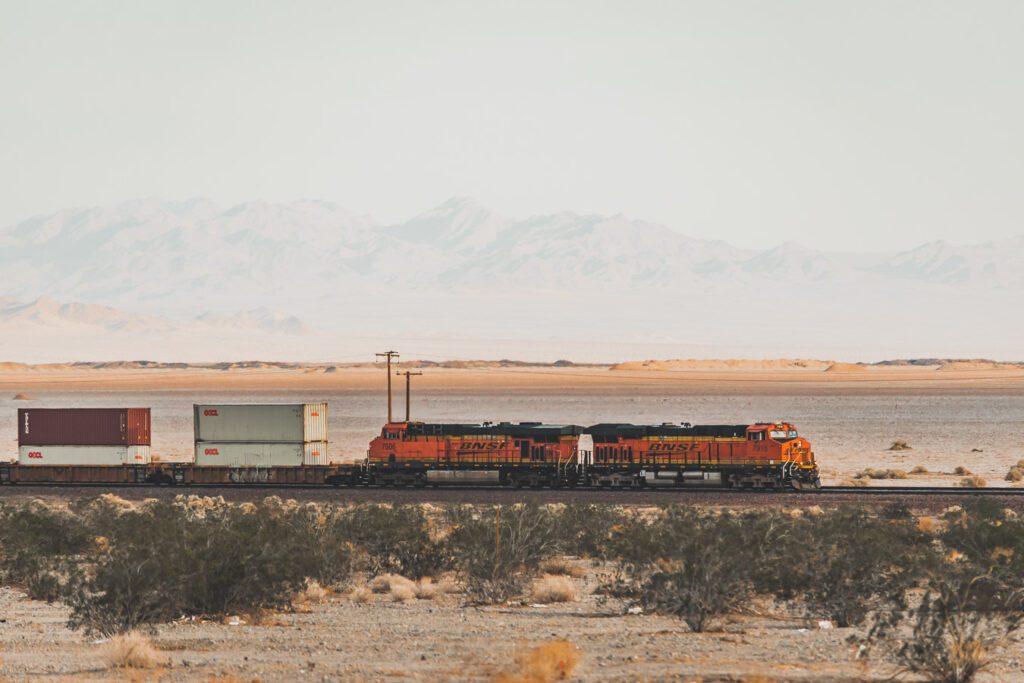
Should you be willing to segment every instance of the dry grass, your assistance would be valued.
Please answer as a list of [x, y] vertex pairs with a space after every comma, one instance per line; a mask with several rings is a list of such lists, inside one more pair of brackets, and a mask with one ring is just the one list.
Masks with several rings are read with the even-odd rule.
[[368, 586], [376, 593], [389, 593], [396, 587], [404, 587], [415, 590], [415, 582], [400, 575], [394, 574], [382, 574], [373, 578]]
[[987, 486], [987, 483], [985, 479], [977, 475], [973, 475], [962, 478], [958, 485], [963, 488], [982, 488]]
[[928, 469], [921, 465], [918, 465], [911, 469], [910, 474], [925, 474], [929, 473]]
[[355, 589], [349, 594], [352, 601], [359, 603], [368, 603], [374, 601], [374, 592], [369, 586], [361, 586]]
[[432, 600], [437, 599], [441, 594], [441, 590], [438, 584], [435, 584], [429, 577], [425, 577], [416, 584], [415, 595], [417, 599]]
[[447, 594], [455, 594], [462, 593], [463, 589], [462, 587], [455, 578], [449, 575], [441, 578], [436, 584], [440, 592]]
[[531, 598], [533, 602], [544, 604], [562, 602], [572, 602], [577, 600], [577, 593], [575, 585], [572, 579], [566, 576], [545, 576], [534, 583]]
[[409, 586], [402, 584], [395, 584], [391, 586], [388, 594], [393, 602], [405, 602], [414, 600], [417, 598], [417, 594], [415, 584]]
[[388, 594], [393, 602], [403, 602], [417, 599], [418, 587], [417, 583], [409, 579], [396, 574], [383, 574], [374, 578], [369, 585], [374, 593]]
[[[285, 617], [271, 609], [262, 609], [247, 615], [240, 623], [250, 624], [254, 626], [267, 627], [286, 627], [292, 625]], [[301, 606], [294, 611], [301, 613], [307, 613], [312, 611], [310, 607], [306, 606]]]
[[876, 480], [891, 479], [906, 479], [908, 475], [906, 471], [897, 469], [880, 469], [868, 468], [858, 472], [855, 476], [856, 479], [872, 479]]
[[920, 516], [917, 521], [917, 527], [919, 531], [930, 534], [934, 532], [936, 528], [935, 519], [929, 516]]
[[324, 603], [330, 594], [329, 590], [323, 587], [316, 580], [307, 580], [306, 587], [295, 595], [292, 600], [292, 607], [299, 611], [309, 610], [312, 605], [318, 605]]
[[550, 683], [569, 679], [581, 659], [581, 650], [566, 640], [553, 640], [528, 650], [518, 657], [515, 672], [501, 673], [494, 677], [493, 683]]
[[571, 562], [565, 558], [550, 558], [541, 564], [540, 570], [546, 574], [570, 576], [576, 578], [583, 578], [587, 575], [585, 568]]
[[166, 660], [152, 644], [148, 638], [136, 632], [116, 635], [101, 646], [101, 655], [109, 668], [151, 669], [166, 664]]
[[841, 481], [839, 485], [845, 487], [867, 487], [868, 483], [865, 479], [846, 479]]
[[971, 476], [973, 473], [964, 466], [957, 466], [954, 470], [954, 474], [960, 476]]

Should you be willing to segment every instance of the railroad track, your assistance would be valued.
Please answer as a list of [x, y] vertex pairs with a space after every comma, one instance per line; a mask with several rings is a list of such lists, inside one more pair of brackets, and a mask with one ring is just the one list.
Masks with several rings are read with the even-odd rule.
[[817, 490], [801, 492], [813, 495], [828, 494], [850, 494], [855, 493], [871, 495], [897, 494], [921, 496], [933, 495], [984, 496], [1024, 496], [1024, 488], [996, 487], [963, 488], [959, 487], [862, 487], [832, 486], [822, 488]]
[[814, 491], [743, 491], [715, 488], [616, 490], [580, 488], [568, 489], [500, 488], [471, 486], [427, 488], [396, 488], [241, 485], [150, 486], [95, 484], [20, 484], [12, 486], [0, 486], [0, 502], [40, 498], [66, 501], [109, 493], [128, 500], [172, 499], [180, 495], [218, 496], [230, 502], [257, 502], [270, 495], [307, 502], [343, 504], [348, 503], [468, 504], [565, 503], [582, 503], [630, 506], [653, 506], [675, 504], [733, 508], [796, 507], [849, 504], [881, 507], [896, 504], [905, 504], [921, 511], [938, 512], [949, 506], [985, 498], [1007, 506], [1024, 508], [1024, 488], [894, 487], [827, 487]]
[[541, 491], [570, 494], [574, 492], [672, 495], [684, 494], [783, 495], [818, 495], [841, 494], [886, 495], [902, 494], [909, 495], [1024, 496], [1024, 488], [1006, 487], [989, 487], [967, 488], [957, 487], [827, 486], [799, 491], [788, 489], [742, 489], [695, 485], [687, 487], [648, 487], [637, 489], [583, 486], [554, 488], [548, 487], [525, 487], [521, 488], [456, 484], [423, 486], [332, 486], [320, 484], [200, 483], [168, 485], [70, 482], [21, 482], [0, 488], [0, 490], [51, 489], [81, 489], [167, 491], [187, 492], [195, 490], [261, 490], [266, 491], [295, 490], [350, 491], [474, 491], [527, 493]]

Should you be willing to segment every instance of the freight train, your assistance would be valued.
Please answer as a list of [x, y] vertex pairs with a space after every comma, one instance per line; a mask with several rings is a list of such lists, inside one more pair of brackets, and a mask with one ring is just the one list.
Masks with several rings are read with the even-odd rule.
[[363, 462], [331, 464], [327, 457], [327, 403], [294, 405], [194, 406], [195, 456], [191, 462], [159, 462], [150, 457], [149, 409], [79, 410], [19, 410], [19, 462], [0, 464], [0, 483], [150, 484], [155, 485], [235, 484], [353, 486], [435, 486], [447, 484], [567, 488], [579, 487], [626, 488], [713, 486], [743, 489], [812, 489], [821, 486], [811, 444], [787, 421], [745, 425], [635, 424], [553, 425], [533, 422], [464, 424], [389, 421], [371, 442]]

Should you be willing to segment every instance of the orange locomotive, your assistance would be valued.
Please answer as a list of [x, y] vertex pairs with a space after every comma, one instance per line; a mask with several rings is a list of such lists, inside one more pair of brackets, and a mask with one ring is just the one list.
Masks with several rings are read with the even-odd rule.
[[800, 436], [793, 425], [784, 422], [747, 425], [709, 425], [671, 424], [653, 425], [607, 424], [596, 425], [586, 430], [593, 440], [593, 456], [591, 468], [599, 482], [620, 486], [634, 483], [639, 476], [649, 483], [664, 481], [677, 484], [702, 481], [740, 488], [766, 488], [789, 487], [796, 489], [820, 488], [818, 470], [810, 443]]
[[514, 486], [604, 486], [638, 488], [657, 485], [678, 486], [700, 483], [746, 488], [819, 488], [818, 471], [810, 445], [790, 423], [760, 423], [752, 425], [657, 425], [601, 424], [588, 427], [534, 423], [437, 424], [417, 422], [386, 423], [380, 435], [370, 443], [367, 461], [368, 483], [383, 485], [422, 485], [466, 478], [473, 473], [489, 475], [500, 484]]

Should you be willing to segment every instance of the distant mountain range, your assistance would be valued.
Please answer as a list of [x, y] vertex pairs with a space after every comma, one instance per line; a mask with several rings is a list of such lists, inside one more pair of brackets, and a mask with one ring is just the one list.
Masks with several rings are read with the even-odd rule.
[[561, 213], [518, 220], [501, 217], [470, 199], [452, 199], [402, 224], [386, 225], [329, 203], [308, 201], [277, 205], [255, 201], [224, 209], [205, 199], [182, 202], [139, 200], [108, 207], [71, 209], [29, 219], [0, 231], [0, 336], [0, 360], [26, 351], [10, 339], [43, 339], [46, 359], [77, 360], [69, 334], [107, 338], [110, 349], [137, 351], [130, 357], [174, 360], [172, 339], [184, 340], [204, 360], [224, 360], [243, 350], [277, 352], [297, 361], [311, 358], [304, 347], [355, 349], [351, 340], [432, 339], [436, 350], [446, 348], [442, 340], [472, 342], [499, 358], [506, 342], [542, 342], [538, 359], [568, 357], [556, 351], [563, 342], [594, 350], [585, 360], [622, 360], [599, 355], [614, 347], [764, 357], [800, 354], [867, 360], [898, 356], [1023, 356], [1024, 326], [1017, 312], [1024, 289], [1024, 237], [964, 247], [936, 241], [908, 251], [888, 251], [884, 245], [865, 245], [864, 253], [831, 253], [789, 243], [766, 250], [742, 249], [723, 242], [690, 238], [665, 226], [624, 217]]

